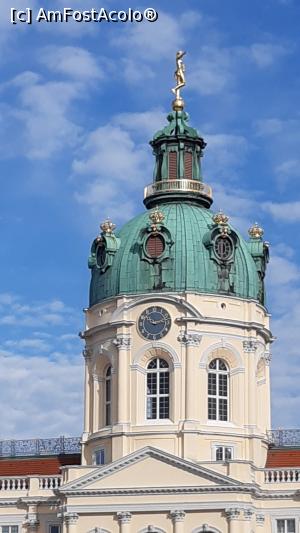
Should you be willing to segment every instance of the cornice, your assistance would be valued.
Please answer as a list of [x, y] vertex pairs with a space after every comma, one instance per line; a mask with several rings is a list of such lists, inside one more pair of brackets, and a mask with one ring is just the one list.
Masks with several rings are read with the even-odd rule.
[[175, 319], [175, 322], [179, 324], [187, 324], [191, 322], [195, 324], [223, 325], [228, 326], [245, 329], [254, 330], [261, 334], [266, 341], [267, 342], [272, 342], [274, 339], [270, 330], [269, 330], [257, 322], [242, 321], [223, 318], [222, 319], [210, 317], [200, 318], [181, 317]]
[[131, 320], [120, 320], [122, 321], [112, 322], [107, 322], [107, 323], [95, 326], [79, 333], [80, 338], [85, 339], [89, 338], [89, 337], [94, 335], [103, 331], [107, 331], [107, 329], [115, 329], [122, 326], [129, 327], [135, 324], [135, 321]]
[[143, 487], [129, 488], [93, 489], [82, 489], [64, 490], [63, 493], [66, 496], [90, 496], [88, 497], [97, 496], [122, 496], [165, 495], [193, 494], [224, 493], [249, 494], [253, 493], [254, 489], [253, 485], [240, 484], [235, 486], [221, 485], [215, 485], [209, 486], [205, 485], [201, 486], [171, 487]]

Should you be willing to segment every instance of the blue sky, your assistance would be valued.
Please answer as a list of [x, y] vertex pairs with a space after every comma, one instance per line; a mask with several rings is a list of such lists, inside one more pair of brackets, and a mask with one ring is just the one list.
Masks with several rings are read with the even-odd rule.
[[24, 1], [0, 0], [0, 169], [1, 183], [0, 210], [1, 258], [0, 315], [0, 400], [1, 438], [80, 434], [82, 427], [82, 346], [76, 333], [84, 326], [82, 310], [88, 303], [89, 272], [86, 264], [91, 242], [98, 232], [99, 224], [108, 216], [119, 225], [142, 209], [142, 187], [152, 181], [153, 158], [148, 142], [156, 129], [160, 129], [170, 108], [175, 51], [186, 48], [187, 85], [184, 94], [192, 125], [200, 130], [208, 144], [203, 162], [204, 180], [214, 187], [215, 209], [222, 208], [245, 236], [249, 225], [255, 221], [263, 225], [266, 239], [272, 243], [268, 282], [268, 307], [273, 316], [272, 331], [279, 338], [273, 346], [272, 377], [273, 427], [299, 427], [300, 327], [300, 256], [298, 235], [300, 218], [300, 125], [299, 102], [300, 98], [299, 39], [300, 4], [295, 0], [272, 0], [245, 2], [238, 0], [177, 0], [135, 4], [114, 0], [95, 5], [88, 0], [51, 1], [27, 0], [26, 7], [52, 9], [67, 7], [121, 9], [154, 7], [160, 14], [157, 23], [85, 23], [14, 25], [9, 24], [9, 8], [25, 6]]

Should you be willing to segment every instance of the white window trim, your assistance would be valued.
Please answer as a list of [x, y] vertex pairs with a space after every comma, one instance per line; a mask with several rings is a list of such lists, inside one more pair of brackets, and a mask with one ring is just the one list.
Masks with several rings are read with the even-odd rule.
[[294, 509], [286, 509], [286, 512], [283, 514], [274, 515], [271, 517], [272, 529], [272, 533], [277, 533], [277, 520], [286, 520], [291, 519], [295, 520], [295, 529], [296, 533], [298, 533], [300, 520], [299, 519], [299, 515], [297, 516], [294, 511], [298, 512]]
[[[224, 362], [228, 371], [217, 371], [213, 369], [210, 369], [208, 364], [207, 373], [207, 402], [209, 398], [216, 398], [216, 409], [217, 419], [212, 419], [208, 418], [208, 411], [207, 416], [208, 423], [214, 423], [225, 424], [231, 421], [231, 405], [230, 384], [231, 386], [230, 379], [230, 369], [226, 361], [223, 360], [221, 356], [211, 360], [209, 364], [216, 360], [220, 360]], [[218, 395], [219, 383], [219, 379], [216, 380], [217, 386], [217, 395], [212, 395], [208, 393], [208, 373], [216, 374], [217, 378], [220, 374], [227, 375], [227, 396], [225, 397]], [[227, 399], [227, 420], [220, 420], [219, 415], [219, 399]]]
[[[163, 357], [157, 356], [150, 360], [147, 364], [145, 376], [145, 422], [147, 425], [155, 423], [156, 424], [172, 423], [172, 420], [170, 419], [171, 411], [172, 386], [172, 377], [170, 365], [169, 361]], [[157, 368], [153, 371], [162, 372], [169, 372], [169, 394], [157, 394], [155, 395], [158, 400], [157, 405], [157, 412], [159, 415], [159, 397], [168, 397], [169, 401], [169, 418], [147, 418], [148, 394], [147, 391], [147, 377], [149, 373], [150, 373], [152, 369], [148, 371], [148, 366], [152, 359], [162, 359], [166, 361], [168, 365], [168, 371], [166, 368], [162, 369]]]
[[214, 443], [211, 448], [212, 450], [212, 461], [220, 463], [228, 462], [229, 460], [224, 459], [223, 461], [220, 461], [216, 459], [216, 454], [217, 448], [221, 447], [224, 448], [230, 448], [231, 450], [231, 454], [232, 456], [230, 460], [234, 460], [235, 458], [235, 446], [231, 443], [226, 443], [222, 442], [224, 443]]

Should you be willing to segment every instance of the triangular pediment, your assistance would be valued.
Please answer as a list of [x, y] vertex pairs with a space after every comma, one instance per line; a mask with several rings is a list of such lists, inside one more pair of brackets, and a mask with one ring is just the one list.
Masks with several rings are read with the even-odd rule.
[[159, 488], [167, 487], [171, 489], [179, 487], [188, 487], [192, 488], [201, 487], [230, 487], [237, 486], [241, 483], [233, 479], [208, 469], [189, 461], [179, 458], [164, 451], [150, 447], [146, 447], [123, 458], [108, 465], [96, 468], [91, 472], [61, 487], [60, 491], [64, 493], [74, 493], [91, 492], [114, 489], [125, 489], [138, 488], [140, 489], [152, 487]]

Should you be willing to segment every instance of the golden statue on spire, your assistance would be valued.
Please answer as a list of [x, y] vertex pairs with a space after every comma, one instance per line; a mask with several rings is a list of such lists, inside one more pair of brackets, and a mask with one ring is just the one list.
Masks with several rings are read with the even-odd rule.
[[183, 61], [183, 58], [186, 53], [185, 51], [177, 51], [176, 56], [176, 70], [174, 74], [176, 81], [176, 86], [172, 90], [176, 97], [172, 104], [174, 111], [182, 111], [184, 107], [184, 101], [180, 94], [180, 90], [186, 85], [185, 76], [185, 65]]

